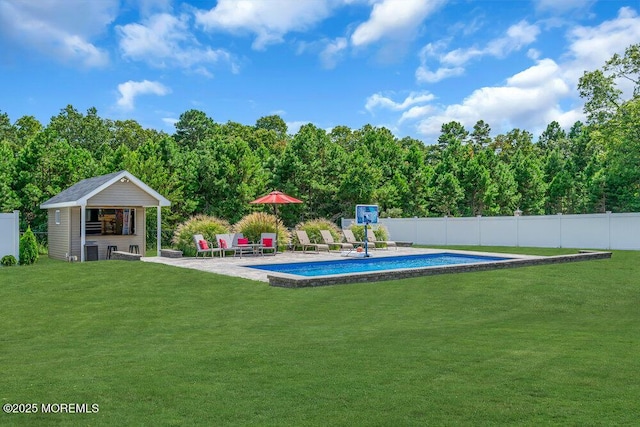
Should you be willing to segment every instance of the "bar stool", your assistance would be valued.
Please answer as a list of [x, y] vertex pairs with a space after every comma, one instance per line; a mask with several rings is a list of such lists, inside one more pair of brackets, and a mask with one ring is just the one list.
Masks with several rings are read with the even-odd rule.
[[139, 254], [139, 245], [135, 244], [131, 244], [130, 246], [129, 244], [129, 251], [130, 253], [134, 253]]
[[113, 251], [117, 251], [118, 249], [116, 245], [108, 245], [107, 248], [107, 259], [111, 259], [111, 255]]

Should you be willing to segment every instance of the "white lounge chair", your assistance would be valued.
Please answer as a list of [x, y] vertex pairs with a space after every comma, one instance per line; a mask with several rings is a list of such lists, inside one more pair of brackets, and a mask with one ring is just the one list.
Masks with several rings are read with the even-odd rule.
[[[342, 234], [344, 234], [344, 239], [348, 242], [355, 246], [363, 246], [364, 248], [364, 242], [359, 241], [353, 234], [353, 231], [352, 231], [347, 228], [346, 227], [343, 231], [342, 229]], [[372, 249], [375, 249], [376, 247], [375, 243], [371, 243], [371, 244], [366, 245]]]
[[296, 234], [300, 243], [302, 247], [303, 252], [306, 252], [308, 248], [313, 248], [316, 253], [321, 249], [329, 252], [329, 244], [320, 244], [313, 242], [312, 244], [305, 230], [296, 230]]
[[233, 246], [233, 234], [226, 233], [228, 234], [217, 234], [216, 236], [217, 244], [223, 256], [228, 252], [233, 251], [235, 255], [235, 249]]
[[276, 238], [276, 233], [261, 233], [260, 244], [261, 244], [258, 249], [261, 255], [265, 255], [265, 252], [271, 252], [274, 256], [276, 253], [276, 249], [277, 245]]
[[388, 249], [390, 247], [395, 247], [397, 251], [397, 245], [395, 241], [384, 241], [378, 240], [373, 229], [368, 229], [367, 232], [367, 236], [369, 243], [373, 243], [376, 247], [384, 248]]
[[213, 246], [211, 242], [209, 242], [204, 238], [202, 234], [194, 234], [193, 238], [196, 249], [196, 257], [198, 257], [201, 253], [204, 258], [208, 252], [212, 258], [214, 252], [220, 252], [223, 257], [224, 253], [219, 249], [221, 248]]
[[333, 238], [333, 236], [329, 230], [320, 230], [320, 232], [325, 244], [329, 245], [329, 247], [333, 246], [337, 246], [341, 249], [347, 249], [351, 250], [354, 249], [354, 245], [352, 243], [344, 242], [336, 242]]

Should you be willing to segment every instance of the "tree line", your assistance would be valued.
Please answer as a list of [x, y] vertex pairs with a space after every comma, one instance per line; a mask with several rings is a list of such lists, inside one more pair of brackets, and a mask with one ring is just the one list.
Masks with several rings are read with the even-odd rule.
[[[401, 217], [512, 215], [518, 209], [525, 214], [616, 212], [640, 212], [640, 44], [628, 47], [623, 55], [615, 55], [600, 69], [584, 73], [577, 86], [585, 102], [586, 123], [576, 122], [567, 133], [557, 122], [551, 122], [537, 139], [528, 131], [517, 129], [492, 137], [490, 125], [480, 120], [469, 130], [457, 122], [444, 123], [437, 141], [429, 145], [411, 137], [397, 138], [387, 128], [368, 125], [356, 130], [341, 125], [327, 131], [309, 123], [290, 135], [285, 121], [277, 115], [262, 117], [252, 126], [233, 122], [219, 123], [198, 109], [181, 113], [173, 134], [144, 128], [134, 120], [111, 120], [100, 117], [94, 107], [82, 113], [69, 104], [45, 126], [32, 116], [23, 116], [12, 123], [8, 115], [0, 111], [0, 211], [20, 210], [24, 229], [29, 224], [34, 231], [46, 231], [46, 213], [39, 208], [39, 204], [82, 179], [126, 169], [173, 202], [163, 215], [163, 228], [170, 229], [194, 214], [213, 215], [234, 223], [249, 212], [268, 208], [248, 204], [251, 200], [276, 188], [303, 200], [304, 204], [290, 206], [282, 210], [282, 219], [290, 226], [300, 221], [320, 217], [334, 220], [353, 216], [355, 204], [379, 204], [382, 216]], [[154, 212], [149, 211], [149, 224], [155, 224]], [[623, 94], [631, 84], [632, 95], [625, 98]]]

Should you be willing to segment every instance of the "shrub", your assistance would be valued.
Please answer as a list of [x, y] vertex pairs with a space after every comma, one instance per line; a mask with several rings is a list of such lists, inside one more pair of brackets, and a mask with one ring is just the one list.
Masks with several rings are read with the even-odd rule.
[[[322, 218], [315, 219], [300, 223], [296, 225], [295, 230], [304, 230], [307, 234], [312, 242], [319, 243], [323, 241], [320, 230], [329, 230], [335, 241], [341, 241], [342, 238], [338, 227], [328, 219]], [[299, 246], [299, 242], [297, 236], [293, 235], [293, 243]]]
[[378, 240], [384, 241], [389, 240], [389, 234], [387, 229], [384, 225], [380, 224], [378, 225], [373, 227], [373, 229]]
[[[377, 224], [369, 226], [374, 232], [378, 240], [382, 241], [384, 240], [388, 240], [388, 232], [385, 226], [381, 224]], [[355, 237], [358, 241], [364, 241], [365, 237], [364, 226], [362, 225], [351, 225], [349, 228], [352, 230]]]
[[7, 267], [16, 265], [18, 263], [17, 262], [16, 258], [12, 255], [6, 255], [0, 260], [0, 264]]
[[[241, 233], [250, 241], [259, 242], [262, 233], [276, 233], [276, 216], [262, 212], [255, 212], [245, 216], [234, 225], [234, 232]], [[278, 236], [278, 246], [280, 247], [288, 244], [290, 239], [289, 232], [279, 219], [277, 232]]]
[[360, 225], [355, 225], [353, 224], [349, 226], [349, 228], [353, 233], [357, 241], [362, 242], [365, 240], [364, 237], [364, 226]]
[[185, 256], [196, 256], [196, 249], [193, 240], [193, 234], [202, 234], [206, 240], [215, 243], [216, 241], [216, 234], [221, 234], [228, 233], [231, 228], [229, 223], [225, 220], [205, 215], [197, 215], [178, 225], [174, 233], [172, 240], [172, 245], [177, 249], [182, 251]]
[[26, 265], [30, 265], [35, 263], [39, 259], [38, 249], [38, 245], [35, 236], [30, 227], [28, 227], [27, 231], [21, 236], [20, 241], [19, 247], [20, 257], [20, 264]]

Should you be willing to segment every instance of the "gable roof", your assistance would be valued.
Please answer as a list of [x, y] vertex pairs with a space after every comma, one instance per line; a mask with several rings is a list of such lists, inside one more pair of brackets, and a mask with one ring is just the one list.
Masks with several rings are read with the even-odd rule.
[[45, 209], [78, 206], [86, 206], [87, 200], [122, 179], [127, 179], [158, 201], [158, 205], [152, 206], [170, 206], [170, 201], [165, 198], [127, 171], [123, 170], [118, 172], [86, 179], [79, 182], [63, 191], [40, 205], [40, 209]]

